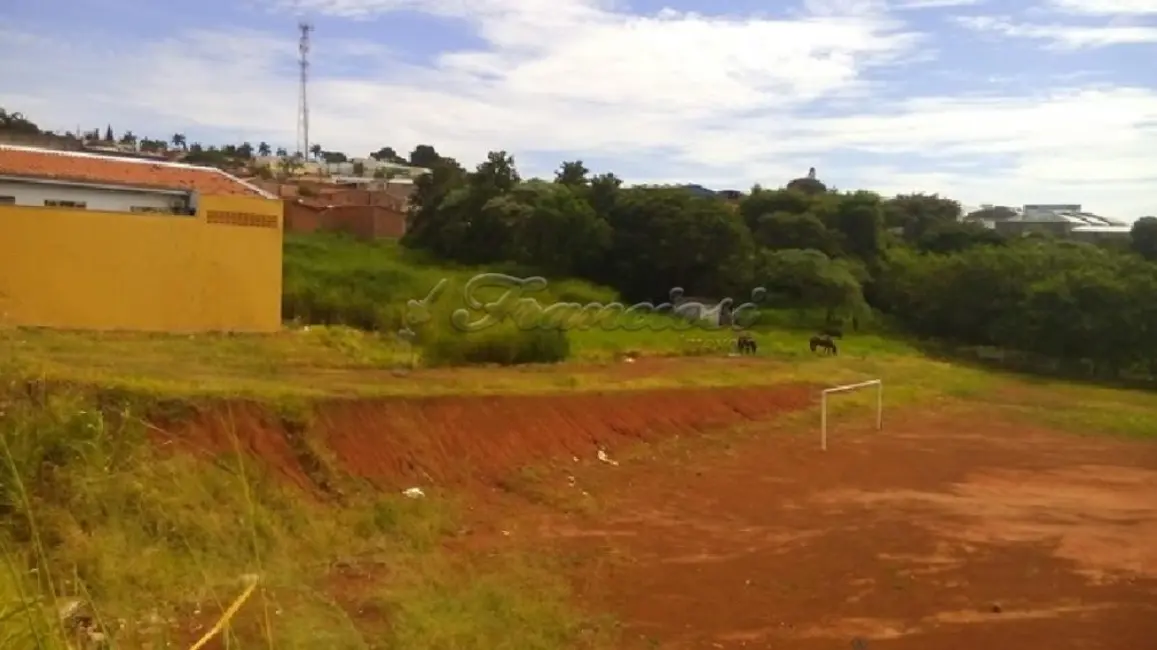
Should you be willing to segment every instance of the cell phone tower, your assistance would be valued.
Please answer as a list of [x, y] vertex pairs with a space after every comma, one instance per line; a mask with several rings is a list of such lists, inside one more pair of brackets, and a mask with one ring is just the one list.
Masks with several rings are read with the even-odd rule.
[[299, 35], [299, 66], [300, 80], [297, 134], [298, 140], [298, 149], [304, 158], [308, 158], [310, 154], [308, 89], [310, 36], [314, 28], [312, 24], [306, 21], [302, 21], [298, 23]]

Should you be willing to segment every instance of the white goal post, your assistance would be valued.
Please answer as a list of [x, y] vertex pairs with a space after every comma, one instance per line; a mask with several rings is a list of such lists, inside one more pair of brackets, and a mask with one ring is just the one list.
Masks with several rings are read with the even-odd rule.
[[821, 449], [826, 451], [827, 447], [828, 413], [828, 395], [852, 391], [875, 386], [876, 388], [876, 430], [882, 430], [883, 404], [883, 384], [881, 379], [875, 379], [857, 383], [838, 386], [826, 389], [821, 392]]

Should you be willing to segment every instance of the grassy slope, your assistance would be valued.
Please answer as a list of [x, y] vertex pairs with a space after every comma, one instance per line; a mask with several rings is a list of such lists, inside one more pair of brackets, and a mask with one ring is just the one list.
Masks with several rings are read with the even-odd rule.
[[[0, 539], [7, 570], [0, 576], [0, 647], [30, 647], [34, 635], [46, 649], [64, 647], [56, 615], [33, 597], [76, 597], [94, 605], [96, 615], [132, 648], [159, 641], [187, 647], [243, 589], [242, 575], [257, 574], [262, 586], [247, 601], [240, 647], [423, 648], [506, 648], [521, 650], [610, 645], [614, 628], [568, 609], [566, 591], [545, 559], [513, 555], [483, 560], [445, 551], [443, 540], [461, 524], [454, 494], [414, 500], [344, 484], [341, 508], [289, 492], [241, 453], [211, 465], [147, 445], [148, 425], [134, 416], [100, 414], [84, 395], [56, 397], [34, 404], [15, 383], [0, 395], [0, 494], [10, 527]], [[315, 328], [268, 337], [181, 337], [14, 331], [0, 332], [3, 377], [34, 376], [166, 396], [243, 394], [271, 400], [289, 397], [491, 391], [517, 392], [685, 385], [734, 385], [795, 379], [835, 383], [870, 377], [884, 378], [888, 409], [904, 404], [931, 406], [942, 400], [982, 402], [1002, 414], [1078, 431], [1151, 435], [1157, 407], [1152, 395], [1001, 375], [926, 359], [903, 343], [873, 336], [849, 337], [839, 358], [816, 358], [807, 351], [804, 333], [771, 328], [760, 334], [764, 362], [739, 364], [674, 362], [658, 374], [616, 372], [617, 364], [579, 363], [547, 368], [416, 370], [399, 377], [389, 369], [407, 354], [393, 341], [338, 328]], [[622, 348], [671, 353], [685, 347], [686, 334], [576, 332], [575, 346], [583, 360], [602, 360]], [[369, 563], [389, 580], [364, 581], [354, 573]], [[326, 582], [336, 580], [354, 604], [336, 602]], [[871, 398], [864, 395], [839, 400], [840, 409]], [[441, 275], [420, 269], [405, 277]]]
[[185, 337], [0, 330], [0, 345], [14, 375], [117, 388], [166, 397], [213, 396], [248, 396], [272, 401], [308, 397], [437, 394], [472, 392], [536, 392], [756, 384], [791, 379], [830, 383], [880, 377], [888, 384], [889, 403], [908, 398], [923, 401], [944, 395], [981, 396], [994, 407], [1036, 413], [1054, 423], [1083, 423], [1104, 431], [1149, 432], [1147, 406], [1157, 406], [1153, 394], [993, 373], [925, 358], [904, 342], [873, 335], [853, 336], [844, 341], [839, 359], [817, 358], [806, 349], [807, 332], [769, 329], [760, 334], [762, 365], [739, 364], [707, 373], [696, 363], [679, 364], [679, 369], [659, 374], [620, 374], [607, 358], [618, 350], [631, 349], [660, 354], [675, 354], [685, 347], [679, 334], [580, 332], [573, 334], [579, 357], [576, 363], [550, 367], [393, 370], [408, 354], [394, 342], [343, 328], [318, 328], [266, 337], [195, 336]]

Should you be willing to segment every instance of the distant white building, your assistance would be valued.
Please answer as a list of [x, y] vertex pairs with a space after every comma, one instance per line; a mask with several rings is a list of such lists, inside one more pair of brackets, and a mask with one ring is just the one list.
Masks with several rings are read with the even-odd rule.
[[1023, 235], [1033, 232], [1084, 240], [1102, 240], [1128, 236], [1131, 231], [1131, 225], [1120, 220], [1094, 214], [1083, 210], [1081, 204], [1028, 204], [1023, 207], [1016, 216], [995, 223], [994, 227], [999, 232], [1011, 235]]
[[[380, 172], [394, 179], [408, 179], [412, 180], [430, 173], [430, 169], [393, 162], [380, 161], [368, 158], [352, 158], [346, 162], [332, 163], [313, 161], [302, 161], [297, 167], [297, 173], [307, 175], [313, 175], [324, 174], [334, 176], [359, 177], [355, 172], [360, 168], [362, 172], [360, 178], [372, 178]], [[263, 156], [256, 159], [256, 163], [276, 170], [282, 165], [283, 159], [278, 156]]]
[[1057, 213], [1082, 213], [1082, 208], [1081, 204], [1025, 204], [1022, 209], [1021, 213], [1025, 219], [1042, 218], [1047, 218], [1049, 215]]

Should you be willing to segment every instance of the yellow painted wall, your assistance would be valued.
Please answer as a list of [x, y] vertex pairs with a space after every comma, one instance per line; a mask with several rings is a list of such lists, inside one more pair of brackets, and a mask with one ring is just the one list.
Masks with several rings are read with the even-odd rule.
[[176, 332], [221, 331], [270, 332], [280, 330], [282, 275], [282, 201], [232, 196], [201, 196], [196, 217], [35, 207], [0, 206], [0, 325], [37, 326], [76, 329], [161, 331]]

